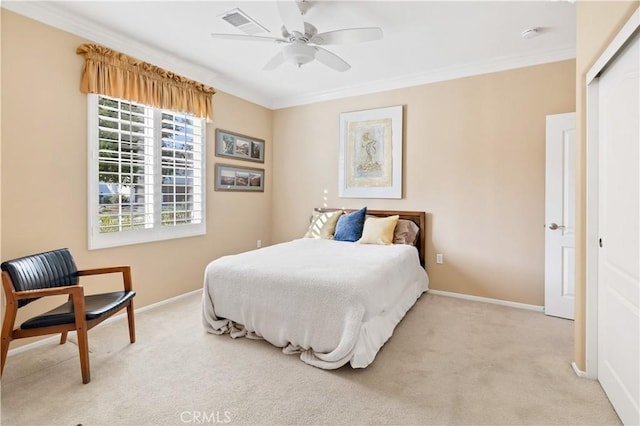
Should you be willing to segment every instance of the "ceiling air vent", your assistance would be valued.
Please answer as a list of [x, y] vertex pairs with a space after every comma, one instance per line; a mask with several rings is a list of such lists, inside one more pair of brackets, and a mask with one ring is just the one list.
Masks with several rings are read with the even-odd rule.
[[227, 12], [220, 16], [222, 19], [246, 34], [251, 35], [262, 33], [269, 32], [266, 28], [259, 24], [240, 9], [236, 8]]

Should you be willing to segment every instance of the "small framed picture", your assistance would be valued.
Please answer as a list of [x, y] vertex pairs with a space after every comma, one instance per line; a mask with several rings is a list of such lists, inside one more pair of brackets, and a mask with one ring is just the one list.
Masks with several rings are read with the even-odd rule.
[[214, 189], [217, 191], [239, 191], [260, 192], [264, 192], [264, 170], [260, 169], [216, 163], [215, 168], [215, 182]]
[[265, 141], [263, 140], [220, 129], [216, 129], [216, 139], [215, 156], [224, 157], [264, 163], [265, 145]]

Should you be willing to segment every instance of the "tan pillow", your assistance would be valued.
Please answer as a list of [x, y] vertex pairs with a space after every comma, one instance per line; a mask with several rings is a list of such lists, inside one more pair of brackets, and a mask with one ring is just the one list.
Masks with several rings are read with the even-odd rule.
[[333, 239], [333, 237], [337, 221], [343, 212], [341, 211], [337, 211], [333, 212], [314, 212], [309, 226], [304, 238], [312, 238]]
[[391, 244], [393, 240], [394, 230], [398, 221], [399, 217], [398, 215], [395, 215], [382, 218], [377, 218], [371, 217], [366, 219], [361, 237], [358, 241], [358, 243], [365, 244]]
[[393, 244], [400, 244], [415, 245], [416, 241], [419, 231], [419, 227], [413, 221], [404, 219], [400, 219], [397, 223], [394, 233]]

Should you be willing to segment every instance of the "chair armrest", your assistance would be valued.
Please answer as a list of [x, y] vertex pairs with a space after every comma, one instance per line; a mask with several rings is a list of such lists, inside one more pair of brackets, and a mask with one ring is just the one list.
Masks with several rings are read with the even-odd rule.
[[109, 267], [97, 268], [81, 270], [77, 271], [79, 276], [88, 275], [94, 275], [111, 273], [115, 273], [129, 271], [130, 273], [130, 266], [115, 266], [113, 267]]
[[79, 285], [75, 285], [69, 286], [56, 287], [33, 290], [28, 290], [16, 292], [12, 293], [16, 300], [25, 299], [29, 299], [50, 296], [67, 294], [68, 295], [72, 295], [78, 293], [82, 296], [84, 294], [83, 287]]
[[131, 269], [130, 266], [116, 266], [112, 267], [108, 267], [81, 270], [77, 271], [79, 276], [85, 276], [106, 274], [113, 273], [122, 273], [123, 277], [124, 287], [125, 291], [132, 291]]

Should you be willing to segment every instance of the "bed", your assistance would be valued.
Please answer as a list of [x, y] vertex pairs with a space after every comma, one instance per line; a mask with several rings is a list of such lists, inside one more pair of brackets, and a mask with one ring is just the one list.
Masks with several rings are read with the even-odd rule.
[[[428, 288], [428, 277], [424, 268], [425, 250], [425, 212], [369, 210], [366, 218], [390, 218], [397, 215], [399, 220], [414, 222], [418, 231], [416, 240], [402, 244], [367, 244], [323, 238], [302, 238], [235, 255], [224, 256], [209, 263], [205, 269], [202, 310], [205, 329], [212, 334], [230, 334], [233, 338], [242, 337], [264, 339], [289, 354], [299, 353], [302, 361], [313, 366], [325, 369], [336, 369], [348, 363], [354, 368], [364, 368], [370, 364], [402, 318]], [[316, 214], [353, 214], [354, 210], [316, 209]]]

